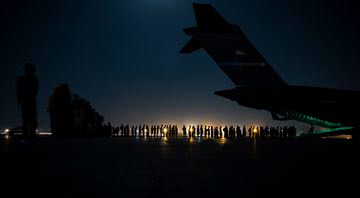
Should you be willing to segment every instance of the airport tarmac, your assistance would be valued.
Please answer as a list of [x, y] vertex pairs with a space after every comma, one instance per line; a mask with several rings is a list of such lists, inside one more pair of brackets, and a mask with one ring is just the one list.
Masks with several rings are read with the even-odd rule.
[[205, 139], [171, 138], [153, 138], [114, 137], [88, 139], [82, 138], [70, 139], [41, 138], [25, 141], [15, 141], [8, 139], [2, 139], [0, 148], [1, 158], [1, 180], [0, 194], [10, 197], [24, 196], [31, 197], [149, 197], [261, 197], [303, 197], [316, 196], [321, 197], [337, 195], [343, 197], [356, 197], [359, 177], [359, 152], [354, 144], [347, 140], [270, 140], [256, 141], [248, 139], [234, 140], [219, 139], [215, 140]]

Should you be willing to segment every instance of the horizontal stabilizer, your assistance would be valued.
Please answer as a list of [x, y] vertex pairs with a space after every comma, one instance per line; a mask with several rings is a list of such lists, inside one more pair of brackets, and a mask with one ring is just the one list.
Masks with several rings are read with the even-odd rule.
[[183, 49], [179, 52], [182, 53], [192, 53], [194, 51], [201, 49], [200, 43], [193, 38], [183, 47]]

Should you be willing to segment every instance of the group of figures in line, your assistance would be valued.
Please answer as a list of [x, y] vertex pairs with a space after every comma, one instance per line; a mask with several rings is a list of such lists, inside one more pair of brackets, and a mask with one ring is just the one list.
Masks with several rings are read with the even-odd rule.
[[111, 128], [112, 128], [110, 123], [104, 125], [104, 117], [93, 108], [89, 101], [76, 94], [71, 94], [70, 90], [67, 84], [62, 84], [54, 89], [53, 94], [49, 97], [49, 101], [48, 110], [50, 117], [50, 121], [52, 133], [56, 136], [69, 137], [78, 136], [82, 137], [97, 136], [111, 136]]
[[[104, 125], [104, 117], [93, 108], [89, 101], [75, 94], [71, 94], [70, 90], [67, 84], [60, 84], [59, 86], [55, 87], [53, 93], [49, 98], [48, 110], [50, 118], [51, 131], [54, 135], [59, 137], [86, 136], [111, 136], [111, 130], [112, 128], [110, 123]], [[20, 108], [22, 117], [22, 132], [25, 137], [31, 137], [36, 136], [36, 132], [38, 125], [36, 100], [39, 85], [39, 81], [36, 75], [36, 67], [32, 64], [25, 64], [24, 69], [24, 74], [17, 76], [16, 83], [16, 91], [18, 104]]]
[[239, 138], [243, 137], [258, 138], [292, 138], [296, 136], [296, 128], [293, 126], [276, 127], [262, 126], [251, 126], [247, 128], [245, 125], [241, 128], [240, 126], [210, 126], [204, 125], [191, 126], [191, 125], [187, 127], [183, 124], [181, 134], [177, 125], [151, 125], [149, 128], [149, 125], [132, 125], [132, 126], [121, 124], [121, 126], [113, 128], [112, 132], [113, 136], [120, 136], [155, 137], [176, 137], [180, 136], [187, 137], [196, 137], [219, 138]]
[[[242, 129], [238, 126], [212, 126], [202, 125], [182, 127], [182, 135], [177, 125], [153, 125], [149, 127], [148, 125], [131, 126], [127, 125], [122, 125], [118, 127], [112, 127], [110, 123], [104, 125], [104, 119], [102, 115], [97, 112], [87, 100], [76, 94], [72, 95], [67, 84], [62, 84], [54, 89], [53, 93], [49, 98], [48, 110], [50, 117], [50, 121], [52, 133], [56, 136], [124, 136], [155, 137], [176, 137], [180, 135], [184, 137], [233, 138], [248, 137], [261, 138], [266, 137], [287, 138], [296, 136], [296, 127], [258, 127], [252, 126], [248, 128], [244, 125]], [[26, 64], [24, 67], [24, 74], [17, 77], [17, 95], [18, 103], [21, 109], [23, 125], [23, 132], [25, 136], [35, 136], [38, 125], [37, 117], [36, 98], [38, 91], [39, 82], [36, 76], [36, 67], [32, 64]]]

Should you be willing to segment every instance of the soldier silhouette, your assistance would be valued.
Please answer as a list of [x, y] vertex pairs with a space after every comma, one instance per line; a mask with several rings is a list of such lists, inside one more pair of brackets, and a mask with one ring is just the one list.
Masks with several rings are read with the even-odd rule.
[[31, 64], [24, 64], [24, 74], [17, 77], [16, 88], [17, 97], [18, 105], [20, 106], [22, 119], [22, 124], [23, 132], [25, 136], [35, 136], [38, 125], [37, 117], [36, 98], [38, 91], [38, 79], [35, 75], [36, 69], [35, 65]]
[[71, 95], [69, 88], [67, 84], [60, 84], [58, 87], [54, 88], [53, 94], [49, 97], [48, 111], [50, 116], [50, 122], [51, 130], [55, 136], [68, 136], [72, 135], [74, 124], [72, 116], [72, 112]]
[[186, 133], [186, 126], [184, 124], [182, 129], [183, 133], [183, 137], [184, 136], [188, 135]]

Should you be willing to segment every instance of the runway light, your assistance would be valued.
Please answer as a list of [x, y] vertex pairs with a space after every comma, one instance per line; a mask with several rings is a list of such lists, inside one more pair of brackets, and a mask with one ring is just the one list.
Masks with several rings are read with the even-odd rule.
[[253, 131], [255, 133], [259, 132], [258, 131], [256, 127], [255, 127]]

